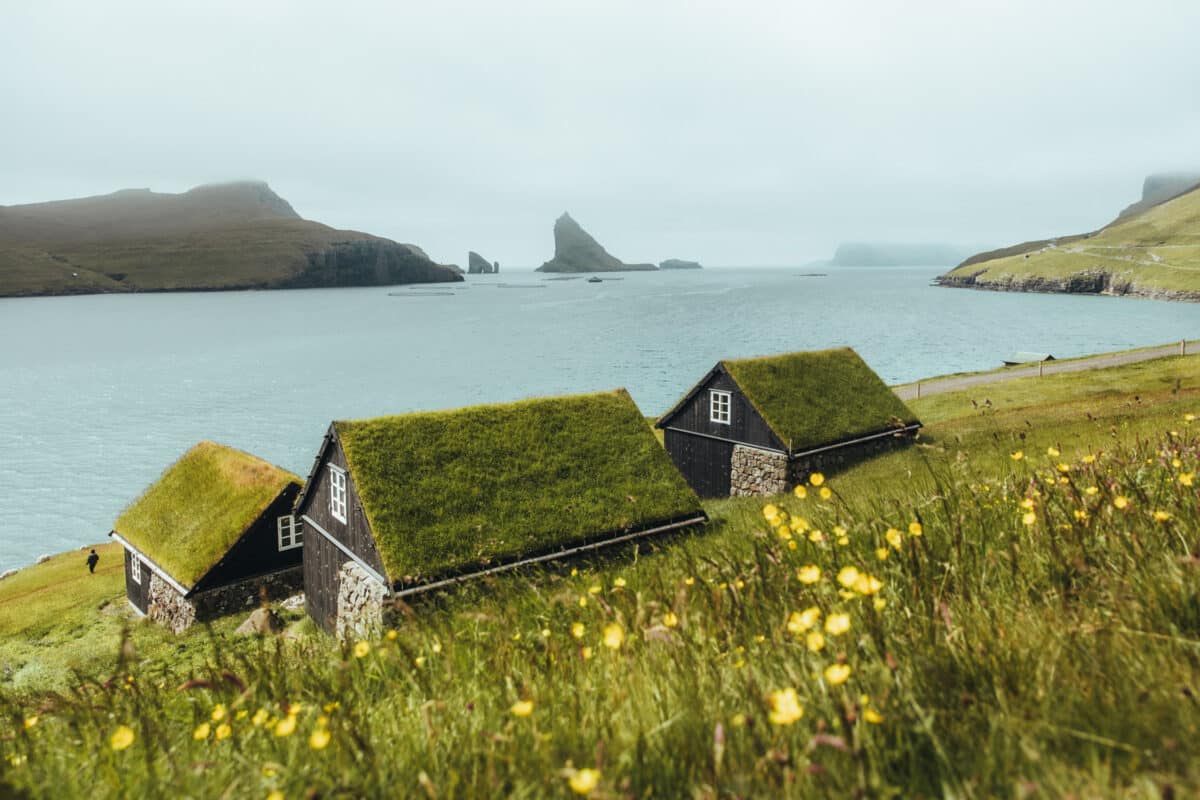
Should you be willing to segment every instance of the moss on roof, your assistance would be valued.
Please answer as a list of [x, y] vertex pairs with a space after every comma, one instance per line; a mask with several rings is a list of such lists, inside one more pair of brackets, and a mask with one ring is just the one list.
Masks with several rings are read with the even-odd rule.
[[883, 431], [899, 424], [917, 423], [916, 417], [874, 371], [850, 347], [720, 362], [743, 390], [748, 400], [791, 451], [804, 450]]
[[427, 579], [474, 569], [492, 562], [549, 551], [618, 532], [701, 513], [700, 502], [656, 440], [636, 405], [624, 390], [607, 393], [562, 397], [335, 423], [335, 428], [389, 579], [396, 581]]
[[185, 587], [190, 588], [211, 569], [289, 483], [303, 483], [298, 476], [251, 455], [223, 445], [205, 441], [194, 446], [169, 468], [116, 521], [114, 530]]

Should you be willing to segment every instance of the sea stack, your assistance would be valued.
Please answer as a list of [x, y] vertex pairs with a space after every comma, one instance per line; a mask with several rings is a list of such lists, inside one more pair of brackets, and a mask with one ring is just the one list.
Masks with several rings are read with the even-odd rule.
[[468, 255], [468, 274], [490, 274], [496, 271], [490, 262], [474, 251], [470, 251]]
[[607, 272], [658, 269], [652, 264], [626, 264], [610, 254], [566, 212], [556, 220], [554, 227], [555, 257], [545, 263], [536, 271], [566, 273]]

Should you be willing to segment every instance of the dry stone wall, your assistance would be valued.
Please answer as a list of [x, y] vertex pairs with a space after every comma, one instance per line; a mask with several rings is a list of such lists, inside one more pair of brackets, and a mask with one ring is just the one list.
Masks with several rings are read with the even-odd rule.
[[150, 586], [147, 608], [147, 616], [152, 620], [163, 625], [177, 634], [184, 631], [196, 621], [196, 607], [187, 599], [155, 573], [143, 569], [143, 575], [149, 574]]
[[757, 496], [781, 493], [787, 489], [788, 464], [786, 455], [737, 444], [733, 449], [731, 460], [730, 491], [731, 496]]
[[881, 453], [888, 452], [912, 443], [916, 436], [912, 433], [898, 433], [808, 456], [796, 458], [789, 463], [788, 469], [787, 486], [791, 487], [807, 481], [809, 475], [814, 472], [834, 474]]
[[348, 561], [340, 568], [335, 635], [340, 639], [364, 639], [378, 636], [382, 629], [386, 588], [354, 561]]
[[302, 588], [303, 580], [302, 567], [296, 567], [242, 581], [195, 594], [186, 598], [156, 574], [147, 570], [142, 574], [150, 574], [150, 583], [147, 616], [178, 634], [195, 623], [254, 608], [263, 602], [287, 598]]

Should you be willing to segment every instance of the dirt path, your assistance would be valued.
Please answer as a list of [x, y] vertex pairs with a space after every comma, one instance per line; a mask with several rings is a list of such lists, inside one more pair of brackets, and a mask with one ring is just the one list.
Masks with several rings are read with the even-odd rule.
[[[1124, 365], [1180, 354], [1181, 348], [1179, 342], [1138, 351], [1105, 354], [1068, 361], [1058, 362], [1054, 361], [1015, 368], [1006, 371], [932, 379], [894, 388], [895, 393], [904, 401], [966, 388], [1003, 382], [1022, 378], [1039, 376], [1039, 366], [1043, 375], [1073, 372]], [[1200, 342], [1188, 341], [1186, 347], [1186, 355], [1200, 354]]]

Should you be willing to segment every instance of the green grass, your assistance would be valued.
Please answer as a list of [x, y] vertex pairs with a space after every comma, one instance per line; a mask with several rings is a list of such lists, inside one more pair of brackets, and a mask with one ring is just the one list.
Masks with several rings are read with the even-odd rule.
[[852, 349], [844, 348], [721, 362], [742, 389], [746, 397], [780, 439], [792, 452], [886, 430], [900, 423], [910, 424], [917, 418]]
[[[572, 769], [598, 769], [596, 797], [1179, 797], [1200, 794], [1200, 499], [1195, 482], [1200, 457], [1200, 397], [1195, 359], [1174, 359], [1019, 382], [924, 399], [913, 408], [926, 420], [928, 443], [829, 478], [830, 497], [736, 498], [706, 504], [713, 521], [706, 531], [640, 544], [600, 558], [525, 570], [427, 596], [400, 615], [393, 636], [345, 650], [303, 625], [296, 639], [240, 642], [215, 633], [202, 659], [160, 660], [135, 645], [54, 692], [0, 687], [0, 792], [53, 796], [283, 796], [565, 797]], [[793, 613], [812, 607], [849, 616], [849, 629], [813, 652]], [[880, 581], [874, 596], [840, 586], [834, 577], [847, 565]], [[784, 725], [772, 698], [793, 689], [804, 715]], [[129, 749], [112, 750], [111, 736], [126, 725], [135, 737]], [[833, 685], [825, 671], [839, 662], [852, 669], [845, 684]], [[817, 583], [801, 583], [797, 570], [811, 564], [822, 569]], [[518, 699], [533, 703], [528, 717], [511, 711]], [[763, 515], [766, 501], [777, 508], [773, 525]]]
[[249, 526], [279, 495], [289, 483], [303, 484], [298, 476], [239, 450], [210, 442], [201, 442], [187, 452], [120, 515], [113, 529], [184, 586], [189, 588], [202, 578], [237, 541]]
[[972, 279], [975, 285], [992, 287], [1060, 289], [1082, 273], [1104, 273], [1107, 292], [1151, 295], [1166, 293], [1186, 299], [1200, 299], [1200, 190], [1195, 190], [1125, 219], [1119, 220], [1091, 235], [1067, 237], [1056, 246], [1040, 243], [1030, 249], [1016, 248], [1016, 252], [988, 260], [964, 264], [947, 274], [947, 278]]
[[394, 581], [436, 576], [481, 567], [498, 560], [566, 546], [617, 532], [700, 513], [699, 501], [660, 447], [628, 393], [621, 391], [335, 423], [336, 429], [388, 575]]

